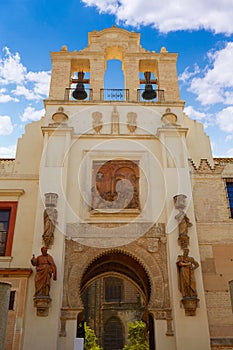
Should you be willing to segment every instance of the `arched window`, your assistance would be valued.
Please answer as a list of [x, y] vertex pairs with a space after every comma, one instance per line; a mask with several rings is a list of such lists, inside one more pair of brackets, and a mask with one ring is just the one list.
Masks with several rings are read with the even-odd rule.
[[104, 326], [103, 342], [104, 346], [104, 350], [118, 350], [123, 348], [124, 344], [124, 332], [122, 324], [119, 318], [117, 317], [111, 317], [111, 318], [107, 320]]

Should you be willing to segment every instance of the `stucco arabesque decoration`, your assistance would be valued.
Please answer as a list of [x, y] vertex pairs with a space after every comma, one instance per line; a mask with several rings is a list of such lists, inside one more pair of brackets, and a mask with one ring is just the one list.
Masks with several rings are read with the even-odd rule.
[[[124, 260], [128, 258], [138, 264], [139, 268], [148, 276], [150, 293], [146, 301], [149, 313], [153, 315], [154, 319], [167, 320], [167, 330], [166, 335], [173, 335], [172, 322], [172, 317], [170, 303], [169, 286], [167, 260], [167, 241], [165, 231], [165, 225], [161, 223], [155, 225], [151, 225], [146, 234], [129, 244], [121, 247], [108, 249], [102, 248], [96, 248], [85, 246], [76, 241], [75, 238], [66, 241], [65, 265], [63, 291], [63, 305], [61, 311], [61, 325], [60, 336], [66, 336], [65, 326], [67, 320], [76, 319], [78, 314], [83, 311], [84, 308], [81, 297], [82, 289], [86, 287], [81, 284], [87, 272], [88, 267], [109, 254], [120, 254]], [[71, 228], [67, 224], [67, 232], [74, 230], [78, 233], [88, 230], [88, 226], [92, 226], [92, 224], [77, 224]], [[109, 223], [104, 223], [105, 228], [108, 229]], [[100, 275], [95, 277], [100, 278]]]
[[196, 316], [196, 310], [199, 300], [197, 296], [196, 284], [194, 272], [199, 266], [199, 264], [194, 258], [189, 256], [189, 238], [188, 231], [192, 224], [187, 216], [184, 211], [186, 207], [186, 195], [180, 194], [173, 197], [175, 208], [180, 212], [174, 217], [178, 222], [178, 243], [183, 251], [183, 255], [178, 255], [176, 265], [177, 265], [178, 281], [178, 286], [182, 296], [181, 302], [185, 309], [185, 314], [188, 316]]

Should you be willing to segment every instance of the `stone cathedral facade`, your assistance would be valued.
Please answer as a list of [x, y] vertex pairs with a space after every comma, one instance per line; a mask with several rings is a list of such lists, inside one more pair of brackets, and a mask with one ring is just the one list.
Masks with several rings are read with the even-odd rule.
[[[16, 159], [0, 159], [0, 281], [11, 282], [11, 288], [5, 344], [5, 350], [18, 349], [70, 350], [74, 348], [74, 339], [80, 336], [79, 327], [84, 320], [94, 330], [104, 350], [119, 350], [127, 341], [128, 323], [138, 320], [145, 322], [151, 350], [184, 350], [233, 349], [233, 161], [229, 158], [213, 159], [210, 142], [200, 123], [192, 120], [183, 112], [184, 104], [180, 97], [176, 67], [177, 54], [168, 52], [165, 47], [151, 53], [140, 45], [140, 34], [113, 27], [99, 31], [88, 33], [88, 46], [82, 50], [70, 52], [64, 45], [59, 52], [51, 52], [52, 70], [49, 97], [44, 101], [45, 114], [40, 121], [29, 124], [18, 143]], [[121, 89], [116, 88], [117, 76], [112, 75], [111, 86], [104, 85], [107, 63], [112, 60], [121, 61], [124, 84]]]

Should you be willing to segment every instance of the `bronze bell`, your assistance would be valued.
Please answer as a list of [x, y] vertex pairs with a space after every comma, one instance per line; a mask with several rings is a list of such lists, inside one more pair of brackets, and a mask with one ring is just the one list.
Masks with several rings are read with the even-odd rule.
[[145, 72], [144, 71], [145, 83], [145, 89], [142, 94], [143, 99], [147, 100], [151, 100], [155, 98], [156, 98], [157, 94], [155, 90], [153, 88], [150, 77], [151, 77], [151, 72], [147, 72], [149, 71]]
[[78, 100], [83, 100], [87, 98], [87, 92], [85, 91], [84, 82], [83, 84], [84, 78], [84, 72], [78, 72], [78, 82], [74, 91], [72, 94], [73, 97]]

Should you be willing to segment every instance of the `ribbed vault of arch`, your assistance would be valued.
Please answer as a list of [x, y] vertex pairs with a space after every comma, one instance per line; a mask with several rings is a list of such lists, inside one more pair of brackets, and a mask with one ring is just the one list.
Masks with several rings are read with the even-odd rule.
[[82, 277], [81, 284], [81, 292], [94, 280], [100, 276], [105, 274], [112, 273], [116, 273], [126, 277], [128, 279], [139, 289], [144, 297], [146, 303], [148, 303], [150, 298], [151, 291], [150, 280], [148, 275], [146, 271], [139, 261], [135, 260], [132, 256], [128, 255], [121, 251], [116, 250], [114, 251], [106, 252], [92, 261], [84, 272]]

